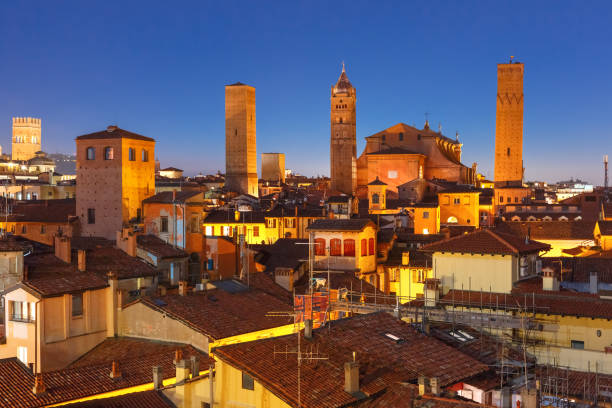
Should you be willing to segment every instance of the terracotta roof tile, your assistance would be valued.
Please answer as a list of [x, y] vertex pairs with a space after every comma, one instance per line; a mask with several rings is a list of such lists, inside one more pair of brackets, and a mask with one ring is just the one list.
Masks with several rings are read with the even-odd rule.
[[223, 290], [217, 289], [204, 292], [191, 293], [185, 296], [173, 294], [163, 296], [142, 298], [137, 301], [157, 310], [161, 310], [169, 316], [183, 322], [191, 327], [215, 340], [242, 334], [290, 324], [294, 321], [286, 317], [271, 317], [266, 315], [272, 311], [292, 311], [292, 306], [265, 292], [255, 289], [251, 289], [235, 293], [229, 293]]
[[12, 213], [9, 217], [9, 221], [22, 222], [36, 222], [59, 223], [65, 223], [69, 221], [71, 217], [76, 217], [76, 203], [75, 199], [62, 199], [58, 200], [46, 200], [42, 201], [16, 202], [12, 209]]
[[146, 235], [141, 235], [137, 236], [137, 246], [142, 249], [162, 259], [167, 258], [189, 257], [188, 253], [167, 243], [155, 235], [148, 234]]
[[156, 194], [143, 200], [143, 203], [147, 204], [154, 203], [171, 203], [175, 202], [180, 203], [184, 203], [188, 199], [202, 193], [201, 191], [179, 191], [175, 192], [169, 191], [165, 191]]
[[602, 235], [611, 236], [612, 236], [612, 221], [605, 221], [599, 220], [597, 223], [599, 227], [600, 231]]
[[531, 253], [550, 249], [550, 245], [536, 241], [523, 238], [510, 234], [503, 233], [486, 230], [478, 230], [471, 233], [457, 236], [427, 245], [421, 248], [421, 250], [431, 252], [449, 252], [472, 253], [501, 254], [508, 254]]
[[[43, 373], [43, 379], [47, 392], [39, 396], [32, 393], [34, 382], [34, 374], [15, 358], [0, 360], [0, 405], [15, 408], [21, 408], [40, 407], [74, 400], [120, 389], [152, 383], [152, 366], [161, 366], [164, 379], [174, 377], [176, 372], [173, 361], [175, 348], [170, 352], [140, 355], [136, 358], [127, 358], [118, 362], [122, 376], [114, 379], [110, 377], [112, 362], [108, 361]], [[183, 346], [183, 357], [188, 358], [192, 355], [198, 355], [203, 361], [208, 361], [208, 356], [194, 349], [190, 346]]]
[[[438, 376], [443, 387], [488, 370], [487, 366], [444, 344], [420, 333], [410, 325], [385, 313], [374, 313], [331, 322], [331, 328], [325, 327], [314, 330], [312, 340], [302, 339], [302, 350], [313, 350], [326, 359], [303, 362], [301, 366], [301, 388], [310, 391], [302, 394], [301, 402], [304, 407], [339, 406], [357, 402], [358, 398], [344, 391], [344, 363], [351, 361], [353, 351], [359, 364], [360, 389], [366, 398], [384, 390], [398, 381], [415, 381], [420, 374], [431, 377]], [[295, 358], [275, 353], [275, 351], [296, 350], [296, 337], [292, 335], [216, 348], [214, 353], [219, 359], [249, 374], [280, 398], [292, 405], [297, 404], [297, 362]], [[402, 340], [395, 341], [387, 337], [386, 332], [398, 337]]]
[[593, 239], [593, 233], [595, 222], [589, 221], [528, 221], [522, 222], [502, 221], [497, 224], [496, 231], [508, 233], [524, 237], [528, 235], [534, 239]]
[[93, 272], [103, 276], [107, 276], [108, 272], [116, 272], [118, 279], [125, 279], [157, 275], [157, 270], [138, 258], [129, 255], [120, 249], [112, 247], [101, 247], [90, 250], [86, 252], [86, 271]]
[[105, 130], [79, 136], [75, 140], [101, 139], [120, 139], [124, 138], [141, 140], [148, 141], [156, 141], [152, 138], [148, 137], [125, 130], [117, 127], [118, 126], [110, 126]]
[[151, 391], [146, 391], [127, 394], [109, 398], [91, 400], [78, 403], [63, 405], [67, 408], [171, 408], [176, 407], [159, 391], [149, 390]]

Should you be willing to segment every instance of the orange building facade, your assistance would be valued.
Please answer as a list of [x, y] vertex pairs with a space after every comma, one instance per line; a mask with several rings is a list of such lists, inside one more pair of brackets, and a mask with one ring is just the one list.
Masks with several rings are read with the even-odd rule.
[[123, 130], [115, 126], [109, 126], [107, 130], [77, 137], [76, 141], [77, 151], [77, 215], [80, 219], [81, 233], [85, 236], [98, 236], [115, 240], [117, 231], [121, 231], [123, 226], [132, 220], [140, 220], [142, 216], [142, 201], [155, 193], [155, 151], [155, 143], [154, 139]]

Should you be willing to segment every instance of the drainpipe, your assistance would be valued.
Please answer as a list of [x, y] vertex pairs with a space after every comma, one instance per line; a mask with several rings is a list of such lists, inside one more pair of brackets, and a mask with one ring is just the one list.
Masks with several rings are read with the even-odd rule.
[[35, 324], [35, 352], [34, 371], [34, 375], [37, 371], [38, 372], [39, 367], [38, 364], [38, 347], [39, 343], [38, 338], [38, 326], [39, 322], [42, 322], [39, 315], [39, 308], [38, 306], [41, 300], [38, 300], [35, 304], [35, 314], [36, 312], [35, 319], [36, 319]]

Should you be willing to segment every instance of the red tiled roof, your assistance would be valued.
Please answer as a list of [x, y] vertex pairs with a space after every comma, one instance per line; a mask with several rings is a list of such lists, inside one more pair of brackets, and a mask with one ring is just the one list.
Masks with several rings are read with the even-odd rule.
[[13, 239], [0, 239], [0, 252], [16, 252], [23, 251], [27, 245], [23, 245]]
[[524, 237], [528, 235], [532, 238], [537, 239], [581, 239], [585, 240], [589, 239], [593, 239], [593, 233], [595, 222], [591, 221], [534, 221], [518, 222], [502, 221], [497, 224], [495, 231], [508, 233]]
[[118, 279], [125, 279], [157, 275], [157, 270], [138, 258], [129, 255], [120, 249], [112, 247], [99, 247], [86, 252], [86, 271], [97, 273], [103, 276], [107, 276], [108, 272], [116, 272]]
[[176, 407], [159, 391], [152, 390], [127, 394], [109, 398], [91, 400], [78, 403], [63, 405], [67, 408], [171, 408]]
[[181, 321], [214, 340], [291, 324], [294, 320], [286, 317], [271, 317], [266, 315], [270, 312], [294, 310], [291, 305], [267, 293], [254, 289], [232, 293], [217, 289], [204, 292], [191, 293], [185, 296], [173, 294], [163, 296], [142, 298], [135, 302], [141, 302], [151, 308], [162, 311], [170, 317]]
[[158, 257], [163, 259], [166, 258], [170, 258], [187, 257], [190, 255], [184, 251], [169, 244], [158, 237], [154, 235], [149, 234], [147, 235], [141, 235], [137, 236], [137, 246], [142, 249], [149, 252]]
[[66, 263], [53, 255], [48, 253], [46, 254], [34, 254], [25, 258], [25, 264], [28, 268], [28, 273], [20, 285], [28, 287], [39, 293], [42, 296], [54, 296], [67, 293], [72, 293], [95, 289], [103, 288], [108, 286], [107, 279], [89, 271], [83, 272], [77, 271], [74, 265]]
[[[74, 400], [112, 391], [145, 384], [152, 382], [152, 366], [161, 366], [163, 379], [174, 377], [176, 373], [173, 361], [175, 349], [171, 352], [141, 355], [136, 358], [128, 358], [118, 361], [121, 378], [110, 378], [112, 362], [108, 361], [43, 373], [43, 381], [46, 387], [46, 393], [39, 396], [33, 395], [34, 374], [15, 358], [0, 360], [0, 405], [15, 408], [21, 408], [40, 407]], [[188, 358], [192, 355], [196, 355], [201, 359], [208, 361], [208, 356], [194, 349], [190, 346], [183, 346], [183, 358]]]
[[141, 140], [148, 141], [156, 141], [152, 138], [148, 137], [138, 134], [119, 128], [115, 126], [110, 126], [105, 130], [83, 135], [77, 137], [76, 140], [101, 139], [120, 139], [124, 138]]
[[122, 362], [131, 359], [146, 359], [151, 356], [172, 355], [178, 349], [182, 350], [183, 355], [188, 357], [195, 354], [200, 360], [200, 366], [204, 369], [215, 360], [189, 345], [151, 340], [126, 337], [114, 337], [108, 338], [88, 352], [70, 364], [68, 368], [86, 367], [114, 361]]
[[143, 203], [147, 204], [152, 203], [174, 203], [172, 202], [183, 203], [188, 199], [192, 197], [203, 193], [200, 191], [175, 191], [177, 192], [169, 191], [165, 191], [156, 194], [143, 200]]
[[466, 234], [457, 236], [430, 244], [422, 247], [421, 250], [432, 252], [448, 252], [471, 253], [502, 254], [517, 254], [537, 252], [550, 249], [550, 245], [509, 234], [483, 229]]
[[598, 224], [601, 235], [609, 236], [612, 235], [612, 221], [604, 221], [600, 220], [596, 223]]
[[500, 307], [522, 308], [530, 312], [554, 315], [612, 319], [612, 301], [603, 299], [596, 295], [568, 290], [550, 291], [542, 290], [541, 276], [520, 283], [514, 287], [511, 294], [455, 290], [451, 290], [444, 296], [443, 300], [456, 306], [461, 305], [475, 307]]
[[[357, 402], [358, 398], [344, 391], [344, 363], [352, 361], [354, 351], [360, 366], [360, 390], [367, 396], [375, 395], [398, 381], [414, 381], [421, 375], [438, 377], [443, 387], [488, 370], [487, 366], [435, 339], [425, 336], [408, 324], [385, 313], [375, 313], [331, 322], [331, 328], [325, 327], [314, 330], [312, 339], [302, 339], [302, 351], [313, 350], [326, 359], [301, 362], [301, 389], [309, 392], [302, 392], [301, 401], [303, 407], [342, 406]], [[280, 398], [292, 405], [297, 403], [297, 358], [275, 353], [275, 351], [296, 350], [296, 337], [292, 335], [215, 348], [214, 354], [223, 361], [249, 374]], [[399, 337], [401, 341], [395, 341], [387, 337], [386, 332]]]
[[[598, 384], [600, 389], [612, 387], [612, 375], [608, 375], [594, 372], [582, 372], [550, 366], [541, 365], [535, 368], [537, 378], [543, 383], [551, 378], [567, 379], [567, 388], [569, 396], [580, 397], [584, 397], [585, 392], [589, 395], [593, 396], [597, 392], [596, 388]], [[552, 379], [552, 385], [556, 381]]]
[[375, 225], [370, 219], [366, 218], [362, 218], [358, 219], [318, 219], [308, 226], [306, 230], [309, 231], [360, 231], [369, 225]]
[[12, 213], [9, 217], [9, 221], [22, 222], [68, 223], [70, 217], [76, 216], [76, 199], [61, 199], [59, 200], [50, 200], [23, 202], [18, 202], [13, 206]]

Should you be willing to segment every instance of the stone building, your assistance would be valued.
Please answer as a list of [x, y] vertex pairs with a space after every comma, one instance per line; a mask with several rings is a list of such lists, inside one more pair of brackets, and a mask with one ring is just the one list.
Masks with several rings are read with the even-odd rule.
[[356, 90], [352, 85], [348, 78], [343, 64], [342, 72], [336, 84], [331, 87], [331, 137], [330, 156], [331, 190], [350, 195], [355, 194], [357, 176], [356, 157]]
[[155, 140], [144, 136], [121, 129], [116, 126], [110, 126], [105, 130], [76, 137], [77, 157], [77, 215], [80, 219], [81, 231], [84, 236], [100, 236], [111, 240], [116, 238], [116, 232], [121, 231], [124, 224], [142, 217], [141, 205], [144, 199], [155, 194], [155, 165], [154, 158]]
[[26, 161], [35, 157], [37, 152], [41, 151], [41, 119], [28, 117], [14, 117], [12, 128], [13, 133], [12, 138], [12, 161]]
[[522, 186], [523, 170], [522, 150], [523, 144], [523, 82], [524, 64], [511, 61], [507, 64], [498, 64], [498, 85], [496, 119], [495, 154], [494, 181], [496, 187], [511, 186]]
[[404, 183], [417, 179], [425, 179], [429, 180], [438, 179], [464, 184], [473, 184], [475, 180], [475, 165], [470, 168], [461, 163], [462, 144], [457, 140], [453, 140], [436, 131], [431, 130], [427, 121], [424, 128], [420, 129], [400, 123], [370, 136], [366, 137], [366, 147], [357, 161], [357, 195], [364, 198], [367, 193], [367, 184], [377, 178], [388, 185], [390, 190], [395, 190]]
[[225, 87], [225, 100], [226, 166], [226, 180], [225, 185], [228, 190], [237, 192], [241, 194], [248, 194], [258, 197], [258, 183], [256, 149], [256, 109], [255, 88], [238, 82]]
[[285, 183], [285, 153], [262, 153], [262, 179], [265, 181], [275, 181]]

